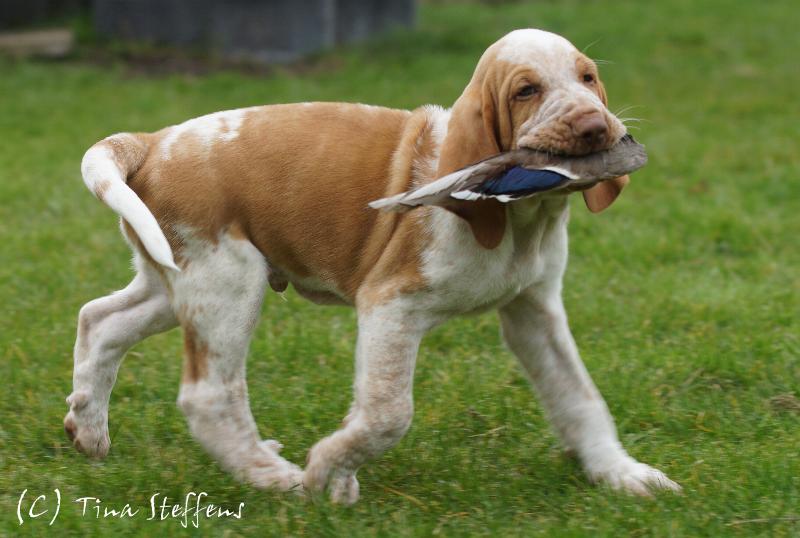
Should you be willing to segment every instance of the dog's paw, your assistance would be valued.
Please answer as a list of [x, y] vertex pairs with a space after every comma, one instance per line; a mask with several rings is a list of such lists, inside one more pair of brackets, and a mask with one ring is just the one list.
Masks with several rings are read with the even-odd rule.
[[351, 505], [357, 502], [359, 498], [359, 491], [360, 487], [355, 472], [343, 469], [339, 470], [335, 470], [329, 473], [320, 472], [318, 467], [307, 466], [303, 481], [304, 487], [309, 493], [320, 495], [327, 489], [329, 493], [331, 501], [337, 504], [346, 505]]
[[285, 448], [283, 444], [276, 440], [263, 440], [259, 442], [260, 447], [266, 449], [275, 453], [275, 454], [279, 454], [282, 449]]
[[608, 485], [613, 489], [640, 496], [649, 497], [657, 490], [669, 490], [675, 492], [679, 492], [683, 489], [675, 482], [670, 479], [661, 471], [648, 465], [639, 462], [629, 457], [624, 457], [611, 464], [589, 472], [590, 479], [594, 482]]
[[303, 493], [303, 472], [300, 467], [277, 454], [283, 448], [282, 444], [274, 440], [265, 440], [258, 443], [258, 453], [253, 455], [253, 461], [245, 470], [243, 478], [257, 488], [284, 491], [293, 491], [297, 493]]
[[354, 472], [344, 471], [336, 471], [330, 481], [329, 489], [331, 500], [335, 503], [349, 506], [357, 502], [359, 495], [359, 483]]
[[359, 484], [354, 470], [334, 467], [328, 459], [321, 455], [322, 451], [319, 444], [310, 451], [307, 464], [304, 473], [303, 485], [310, 494], [321, 494], [327, 489], [330, 494], [331, 501], [339, 504], [352, 505], [359, 499]]
[[322, 458], [316, 456], [314, 447], [307, 458], [307, 463], [304, 472], [303, 484], [305, 489], [312, 494], [321, 494], [325, 489], [328, 483], [332, 470], [330, 464]]
[[65, 417], [63, 422], [65, 432], [76, 449], [91, 458], [102, 459], [107, 455], [110, 448], [110, 441], [106, 416], [102, 413], [93, 410], [89, 403], [87, 395], [81, 392], [71, 394], [66, 400], [71, 409]]

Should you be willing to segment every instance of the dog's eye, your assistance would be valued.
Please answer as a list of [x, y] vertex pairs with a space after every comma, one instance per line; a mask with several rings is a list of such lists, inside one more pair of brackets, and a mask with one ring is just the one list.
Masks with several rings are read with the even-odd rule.
[[537, 86], [533, 85], [526, 85], [517, 92], [516, 97], [519, 98], [525, 98], [530, 97], [540, 92], [540, 90]]
[[583, 81], [586, 83], [593, 83], [595, 80], [594, 76], [592, 74], [588, 73], [583, 75]]

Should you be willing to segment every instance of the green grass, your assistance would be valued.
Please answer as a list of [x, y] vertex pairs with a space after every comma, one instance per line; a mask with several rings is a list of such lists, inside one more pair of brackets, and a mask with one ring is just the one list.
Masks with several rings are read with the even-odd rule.
[[[322, 57], [318, 67], [302, 74], [283, 69], [266, 78], [224, 73], [203, 76], [144, 77], [116, 67], [0, 61], [0, 371], [0, 534], [5, 535], [265, 535], [722, 536], [798, 536], [800, 512], [800, 415], [786, 394], [800, 395], [800, 117], [797, 8], [792, 0], [766, 2], [673, 0], [658, 2], [627, 1], [423, 6], [419, 29]], [[191, 438], [175, 402], [181, 367], [181, 336], [176, 330], [136, 346], [123, 364], [111, 405], [112, 452], [102, 464], [88, 461], [69, 447], [61, 426], [71, 382], [71, 353], [78, 309], [84, 302], [124, 286], [131, 277], [128, 250], [118, 233], [115, 216], [86, 192], [77, 171], [83, 151], [99, 138], [116, 131], [152, 130], [207, 112], [262, 103], [314, 100], [360, 101], [408, 108], [431, 102], [449, 105], [459, 95], [484, 47], [511, 28], [537, 25], [563, 34], [594, 57], [614, 62], [601, 68], [613, 109], [637, 104], [629, 114], [645, 119], [634, 134], [649, 147], [650, 162], [610, 211], [593, 217], [575, 197], [571, 227], [571, 261], [563, 291], [573, 331], [588, 367], [615, 415], [623, 442], [634, 456], [659, 467], [684, 486], [685, 495], [643, 500], [592, 487], [575, 463], [562, 454], [513, 358], [501, 347], [495, 315], [453, 320], [424, 341], [415, 381], [416, 419], [407, 437], [392, 451], [360, 472], [362, 500], [350, 509], [242, 487], [218, 469]], [[309, 446], [337, 426], [349, 403], [355, 328], [353, 311], [309, 305], [290, 292], [285, 300], [270, 292], [252, 347], [248, 369], [253, 409], [264, 437], [281, 439], [289, 458], [302, 463]], [[207, 491], [212, 502], [232, 507], [246, 502], [242, 520], [207, 520], [185, 532], [177, 522], [81, 518], [72, 500], [89, 494], [113, 505], [145, 505], [154, 492], [180, 498], [190, 491]], [[66, 503], [52, 528], [43, 519], [17, 526], [15, 503], [24, 488], [36, 496], [58, 487]]]

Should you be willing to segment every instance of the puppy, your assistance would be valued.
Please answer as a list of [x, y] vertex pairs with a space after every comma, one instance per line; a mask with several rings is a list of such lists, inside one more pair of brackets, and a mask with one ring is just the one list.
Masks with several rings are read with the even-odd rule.
[[[625, 134], [625, 127], [609, 110], [595, 64], [565, 39], [549, 32], [527, 29], [512, 32], [485, 50], [467, 87], [450, 110], [430, 105], [409, 111], [343, 103], [308, 103], [257, 107], [211, 114], [150, 134], [115, 134], [90, 147], [82, 162], [83, 179], [94, 195], [121, 216], [122, 230], [133, 250], [137, 275], [124, 290], [90, 302], [81, 309], [74, 358], [74, 385], [64, 426], [77, 449], [93, 457], [105, 457], [110, 445], [107, 423], [109, 397], [124, 352], [142, 339], [180, 325], [185, 338], [185, 359], [178, 402], [193, 434], [219, 463], [240, 479], [262, 488], [329, 490], [334, 501], [351, 504], [358, 499], [357, 469], [398, 442], [410, 426], [413, 412], [412, 383], [417, 349], [425, 332], [453, 316], [498, 309], [505, 341], [527, 373], [565, 447], [577, 455], [592, 480], [644, 496], [653, 488], [680, 489], [661, 472], [631, 458], [621, 446], [609, 411], [579, 357], [562, 304], [561, 290], [567, 257], [568, 197], [562, 192], [504, 204], [494, 200], [454, 201], [446, 207], [425, 207], [403, 214], [377, 212], [367, 202], [406, 191], [496, 153], [522, 147], [578, 156], [609, 148]], [[340, 429], [310, 449], [305, 471], [279, 456], [280, 443], [261, 440], [249, 406], [244, 364], [267, 286], [282, 292], [289, 284], [313, 302], [354, 305], [358, 315], [354, 402]], [[589, 208], [599, 212], [615, 200], [628, 178], [602, 182], [582, 193]]]

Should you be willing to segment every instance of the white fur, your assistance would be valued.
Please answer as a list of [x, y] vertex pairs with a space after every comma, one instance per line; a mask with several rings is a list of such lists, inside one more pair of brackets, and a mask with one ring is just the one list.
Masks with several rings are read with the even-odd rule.
[[[547, 414], [565, 446], [577, 455], [592, 480], [606, 483], [615, 489], [621, 489], [642, 495], [649, 495], [649, 488], [681, 489], [661, 472], [631, 458], [620, 444], [613, 420], [602, 397], [592, 381], [581, 360], [569, 329], [560, 294], [561, 277], [546, 273], [546, 278], [528, 288], [500, 311], [503, 333], [506, 343], [519, 359], [541, 399]], [[566, 232], [556, 243], [563, 243], [562, 255], [566, 260]]]
[[[540, 251], [536, 239], [544, 225], [536, 219], [550, 218], [553, 211], [558, 213], [557, 218], [561, 218], [566, 227], [565, 197], [560, 197], [549, 201], [521, 201], [509, 208], [512, 217], [521, 212], [535, 223], [520, 222], [518, 226], [507, 226], [500, 244], [492, 250], [485, 249], [476, 243], [467, 223], [450, 212], [440, 208], [431, 208], [429, 223], [429, 232], [432, 236], [430, 248], [423, 253], [422, 270], [425, 278], [436, 291], [437, 308], [444, 307], [455, 315], [487, 309], [507, 301], [533, 282], [543, 269], [542, 260], [546, 258]], [[446, 134], [449, 115], [442, 115], [433, 119], [436, 123], [435, 130]], [[526, 237], [515, 237], [528, 233], [528, 228], [532, 228], [532, 234], [527, 237], [531, 244], [520, 244]]]
[[171, 159], [177, 144], [182, 141], [182, 137], [191, 137], [200, 142], [205, 149], [209, 151], [213, 144], [219, 141], [230, 142], [238, 138], [240, 128], [248, 111], [256, 107], [217, 112], [201, 116], [171, 127], [161, 142], [162, 159], [167, 160]]
[[621, 138], [626, 132], [624, 125], [612, 114], [608, 112], [598, 96], [592, 89], [582, 82], [581, 74], [577, 72], [576, 61], [580, 53], [568, 40], [556, 34], [536, 29], [524, 29], [511, 32], [491, 48], [496, 48], [497, 59], [534, 69], [542, 81], [543, 101], [536, 113], [519, 128], [518, 142], [521, 147], [539, 147], [542, 134], [552, 129], [552, 125], [571, 111], [584, 109], [602, 111], [610, 128], [610, 136], [615, 139]]
[[224, 232], [220, 234], [215, 244], [200, 239], [187, 228], [178, 228], [184, 254], [190, 260], [184, 272], [169, 275], [172, 292], [172, 308], [179, 313], [180, 324], [197, 336], [196, 345], [207, 350], [206, 364], [207, 372], [200, 380], [183, 380], [177, 403], [186, 416], [192, 433], [214, 457], [237, 477], [259, 487], [272, 487], [285, 490], [299, 487], [302, 480], [301, 470], [278, 455], [280, 444], [275, 441], [261, 441], [249, 407], [245, 374], [245, 362], [252, 332], [257, 322], [267, 279], [267, 267], [263, 256], [249, 241], [233, 238]]
[[321, 491], [329, 484], [333, 501], [350, 505], [358, 499], [359, 485], [355, 475], [361, 465], [385, 452], [400, 440], [410, 426], [413, 414], [413, 376], [418, 346], [425, 332], [435, 324], [437, 317], [418, 311], [416, 302], [407, 298], [400, 298], [383, 305], [360, 308], [358, 314], [358, 339], [356, 349], [356, 369], [354, 385], [354, 401], [341, 429], [317, 443], [310, 451], [304, 477], [304, 486], [312, 491]]
[[518, 64], [537, 65], [537, 62], [554, 57], [563, 57], [576, 48], [565, 38], [557, 34], [537, 29], [519, 29], [506, 34], [498, 44], [497, 59], [503, 61]]
[[386, 110], [386, 107], [379, 106], [375, 105], [360, 103], [356, 103], [356, 105], [366, 111], [378, 112], [384, 110]]
[[437, 149], [434, 154], [436, 161], [434, 164], [438, 164], [439, 149], [444, 141], [447, 133], [447, 130], [451, 114], [451, 109], [446, 109], [437, 105], [428, 105], [426, 108], [429, 115], [429, 120], [432, 126], [433, 141], [434, 141]]
[[[102, 201], [129, 223], [136, 232], [149, 254], [159, 263], [171, 269], [180, 271], [175, 264], [170, 246], [154, 216], [138, 196], [127, 184], [127, 171], [120, 170], [113, 160], [113, 156], [109, 147], [101, 144], [94, 146], [87, 151], [82, 160], [81, 169], [84, 183], [96, 196], [100, 186], [105, 186]], [[124, 133], [107, 138], [116, 138], [124, 143], [126, 138], [132, 136]]]
[[681, 489], [660, 471], [637, 462], [627, 454], [619, 442], [613, 421], [603, 400], [582, 363], [570, 332], [561, 300], [561, 283], [566, 266], [568, 206], [563, 198], [518, 201], [508, 208], [510, 225], [500, 245], [489, 252], [476, 245], [463, 221], [438, 208], [432, 217], [433, 245], [424, 255], [424, 271], [433, 291], [422, 300], [424, 308], [458, 314], [499, 307], [506, 342], [519, 359], [534, 385], [556, 430], [567, 448], [574, 450], [592, 479], [606, 483], [615, 488], [647, 496], [650, 488]]
[[91, 457], [103, 457], [107, 454], [110, 444], [108, 433], [108, 404], [119, 366], [126, 351], [145, 337], [170, 329], [177, 325], [164, 285], [156, 271], [137, 256], [134, 262], [139, 272], [129, 286], [123, 290], [87, 303], [80, 311], [78, 334], [74, 350], [73, 393], [66, 399], [70, 409], [64, 421], [65, 428], [73, 439], [77, 447]]

